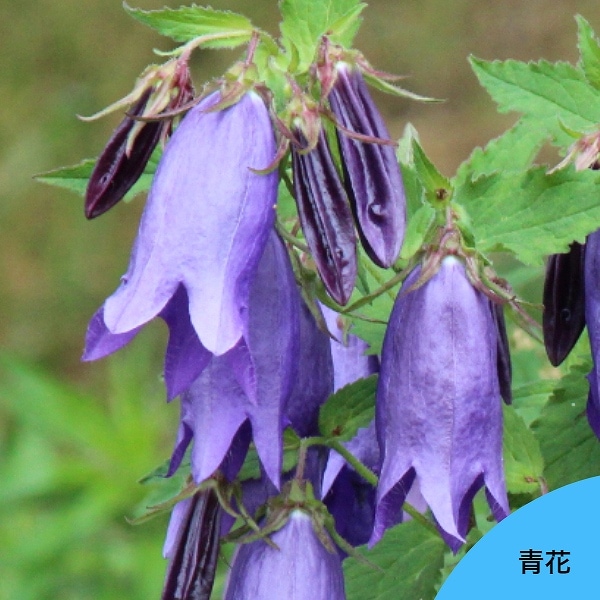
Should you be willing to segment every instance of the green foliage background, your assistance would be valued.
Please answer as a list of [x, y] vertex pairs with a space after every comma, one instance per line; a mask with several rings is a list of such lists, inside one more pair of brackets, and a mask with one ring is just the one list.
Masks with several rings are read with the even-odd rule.
[[[4, 0], [0, 5], [0, 38], [2, 45], [0, 139], [0, 600], [159, 598], [164, 568], [160, 552], [166, 522], [163, 518], [136, 528], [126, 523], [144, 494], [135, 481], [163, 460], [170, 451], [178, 415], [176, 406], [165, 406], [160, 377], [165, 331], [157, 322], [115, 358], [89, 365], [79, 363], [87, 320], [114, 287], [125, 267], [143, 201], [119, 207], [95, 222], [85, 222], [79, 198], [33, 182], [31, 175], [97, 155], [119, 119], [117, 115], [89, 125], [76, 120], [75, 114], [91, 114], [126, 93], [143, 67], [153, 60], [152, 48], [170, 49], [170, 43], [127, 17], [118, 0]], [[484, 59], [576, 60], [574, 13], [581, 13], [600, 32], [600, 5], [594, 0], [371, 0], [355, 44], [378, 69], [412, 76], [404, 85], [421, 94], [448, 99], [442, 105], [423, 105], [374, 94], [396, 138], [409, 120], [417, 127], [426, 152], [446, 175], [451, 175], [476, 145], [483, 145], [515, 121], [515, 115], [498, 115], [491, 99], [480, 87], [466, 60], [469, 53]], [[514, 374], [517, 385], [553, 376], [537, 344], [522, 334], [513, 334], [511, 344], [520, 351]], [[210, 5], [248, 14], [256, 24], [276, 34], [275, 0], [214, 0]], [[231, 51], [205, 51], [192, 63], [197, 83], [221, 73], [238, 55]], [[505, 264], [515, 286], [528, 299], [539, 302], [541, 271]], [[160, 8], [163, 0], [139, 0], [141, 9]], [[522, 409], [540, 390], [515, 400]], [[554, 150], [543, 155], [551, 164], [559, 160]], [[532, 402], [531, 420], [538, 416]]]

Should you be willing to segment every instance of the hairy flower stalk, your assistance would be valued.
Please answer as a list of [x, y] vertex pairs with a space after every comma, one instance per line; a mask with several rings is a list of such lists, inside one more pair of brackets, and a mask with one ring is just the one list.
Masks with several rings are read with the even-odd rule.
[[577, 242], [573, 242], [568, 253], [551, 255], [547, 261], [543, 298], [544, 307], [543, 318], [543, 333], [546, 352], [552, 365], [557, 366], [563, 362], [577, 342], [585, 326], [585, 298], [584, 269], [586, 246]]
[[[277, 174], [261, 175], [252, 170], [271, 163], [276, 150], [269, 115], [261, 98], [250, 91], [231, 107], [218, 111], [209, 110], [220, 100], [217, 92], [206, 98], [187, 114], [168, 143], [157, 170], [133, 249], [129, 267], [120, 286], [92, 319], [84, 359], [94, 359], [113, 352], [131, 339], [146, 322], [161, 315], [169, 326], [171, 335], [167, 374], [170, 397], [186, 388], [198, 376], [211, 354], [235, 356], [236, 371], [247, 386], [252, 379], [252, 364], [245, 349], [248, 339], [248, 304], [251, 283], [274, 221], [277, 187]], [[185, 354], [191, 349], [198, 360], [189, 360]], [[244, 354], [247, 360], [245, 366], [240, 362]], [[177, 365], [186, 367], [183, 372], [178, 372]]]
[[[396, 521], [408, 491], [416, 483], [450, 546], [456, 551], [467, 534], [471, 501], [478, 490], [485, 485], [488, 501], [496, 519], [503, 519], [509, 511], [502, 465], [502, 418], [497, 357], [498, 343], [495, 319], [489, 300], [468, 281], [463, 263], [454, 257], [445, 257], [437, 274], [414, 291], [401, 291], [393, 309], [384, 341], [377, 397], [377, 429], [383, 460], [377, 495], [377, 511], [371, 543], [378, 542], [385, 530]], [[408, 277], [401, 289], [408, 290], [418, 281], [421, 269], [417, 268]]]
[[370, 258], [380, 267], [390, 267], [399, 255], [405, 233], [406, 217], [406, 202], [403, 184], [394, 146], [376, 142], [389, 141], [390, 137], [384, 122], [370, 95], [366, 84], [359, 70], [341, 62], [336, 65], [335, 81], [328, 98], [337, 121], [346, 130], [374, 140], [369, 142], [353, 138], [351, 134], [336, 130], [344, 174], [344, 184], [349, 197], [362, 244]]
[[271, 600], [277, 598], [292, 600], [345, 600], [344, 581], [340, 557], [326, 548], [316, 534], [310, 517], [302, 510], [294, 510], [284, 525], [270, 537], [275, 546], [269, 545], [263, 540], [241, 545], [234, 556], [232, 567], [224, 596], [225, 600]]
[[334, 164], [326, 138], [325, 132], [321, 129], [316, 147], [308, 152], [304, 152], [292, 145], [292, 161], [294, 180], [294, 188], [298, 211], [303, 231], [318, 271], [327, 290], [333, 299], [340, 305], [344, 305], [348, 302], [353, 291], [357, 273], [356, 242], [350, 206], [344, 189]]

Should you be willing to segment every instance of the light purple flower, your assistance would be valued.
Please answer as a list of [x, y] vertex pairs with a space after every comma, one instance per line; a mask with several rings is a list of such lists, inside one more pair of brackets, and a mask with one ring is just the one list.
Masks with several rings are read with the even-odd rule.
[[[282, 433], [286, 420], [284, 412], [295, 382], [298, 369], [296, 362], [299, 352], [299, 294], [286, 250], [276, 234], [272, 232], [251, 286], [248, 310], [248, 337], [243, 346], [238, 345], [225, 355], [212, 357], [201, 374], [181, 398], [181, 421], [170, 472], [177, 468], [189, 443], [193, 440], [191, 460], [193, 478], [199, 483], [211, 476], [224, 460], [239, 429], [247, 421], [251, 423], [253, 439], [266, 474], [278, 488], [282, 457]], [[235, 372], [237, 363], [244, 367], [247, 363], [245, 353], [252, 355], [257, 393], [255, 403], [240, 385], [241, 374]]]
[[[351, 203], [362, 244], [370, 258], [379, 266], [388, 267], [394, 263], [401, 249], [405, 231], [405, 193], [394, 146], [367, 142], [355, 139], [338, 129], [341, 162], [344, 170], [344, 183]], [[360, 71], [344, 63], [336, 65], [336, 79], [329, 96], [331, 106], [339, 124], [346, 129], [361, 135], [382, 140], [390, 140], [389, 134], [382, 117], [372, 99]]]
[[310, 517], [300, 510], [292, 512], [287, 523], [270, 537], [277, 546], [277, 549], [260, 540], [240, 546], [236, 552], [224, 596], [225, 600], [271, 600], [275, 599], [298, 600], [345, 600], [344, 581], [340, 558], [336, 552], [331, 552], [325, 548], [315, 533]]
[[509, 512], [502, 463], [502, 417], [497, 365], [498, 339], [490, 301], [469, 283], [462, 263], [454, 257], [446, 257], [436, 274], [418, 289], [406, 292], [418, 280], [420, 268], [415, 269], [405, 282], [393, 309], [384, 341], [377, 397], [377, 427], [383, 462], [377, 496], [377, 512], [371, 544], [376, 543], [395, 520], [413, 483], [417, 483], [445, 538], [455, 551], [461, 544], [467, 532], [471, 502], [476, 492], [485, 484], [488, 501], [496, 519], [503, 519]]
[[[258, 95], [250, 91], [231, 107], [219, 111], [209, 112], [219, 99], [218, 93], [211, 94], [188, 113], [167, 145], [157, 170], [133, 249], [130, 264], [121, 284], [92, 320], [84, 359], [91, 359], [106, 355], [128, 342], [143, 325], [158, 315], [163, 316], [170, 327], [172, 339], [169, 365], [187, 364], [188, 360], [183, 354], [192, 345], [196, 354], [222, 355], [234, 349], [239, 355], [248, 339], [248, 307], [250, 286], [274, 221], [277, 189], [277, 173], [262, 175], [252, 171], [271, 163], [276, 152], [274, 137], [267, 109]], [[190, 376], [173, 375], [172, 387], [181, 391]], [[174, 310], [171, 302], [177, 294], [185, 297], [187, 305]], [[196, 343], [187, 325], [188, 320], [198, 339]], [[251, 364], [243, 368], [250, 373]]]

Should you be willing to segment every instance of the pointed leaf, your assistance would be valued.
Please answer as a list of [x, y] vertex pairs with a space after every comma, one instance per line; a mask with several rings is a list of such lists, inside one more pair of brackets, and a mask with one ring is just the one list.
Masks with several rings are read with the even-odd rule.
[[578, 27], [578, 45], [580, 53], [580, 65], [584, 72], [589, 83], [596, 88], [600, 90], [600, 44], [593, 30], [587, 20], [580, 15], [576, 15], [576, 19]]
[[440, 581], [446, 547], [442, 539], [415, 521], [409, 521], [390, 529], [379, 543], [369, 552], [363, 546], [356, 550], [369, 562], [358, 561], [354, 558], [348, 558], [343, 562], [346, 585], [347, 600], [396, 600], [400, 598], [410, 599], [431, 600], [436, 596], [436, 588]]
[[[62, 188], [74, 192], [84, 198], [88, 183], [97, 159], [85, 159], [76, 165], [61, 167], [35, 176], [36, 181], [56, 187]], [[124, 197], [125, 202], [129, 201], [139, 194], [149, 190], [152, 182], [160, 154], [160, 149], [156, 150], [148, 162], [143, 173], [134, 185]]]
[[147, 11], [130, 7], [124, 3], [124, 8], [132, 17], [154, 29], [162, 35], [170, 37], [176, 41], [184, 43], [200, 37], [208, 37], [202, 46], [210, 48], [233, 48], [248, 42], [252, 35], [254, 28], [250, 20], [244, 16], [228, 11], [221, 11], [195, 5], [189, 6], [183, 6], [177, 9], [166, 8], [158, 10]]
[[567, 252], [573, 240], [583, 242], [586, 235], [597, 228], [600, 221], [600, 207], [597, 190], [600, 183], [600, 177], [596, 171], [590, 170], [579, 172], [569, 169], [546, 175], [544, 168], [537, 167], [523, 173], [504, 172], [481, 177], [474, 182], [467, 181], [455, 191], [455, 199], [468, 211], [478, 248], [484, 253], [496, 250], [512, 252], [519, 261], [531, 265], [541, 265], [546, 255]]
[[530, 167], [532, 162], [548, 135], [539, 129], [528, 126], [522, 121], [518, 121], [515, 125], [498, 137], [492, 140], [483, 148], [476, 148], [467, 160], [460, 165], [456, 178], [457, 187], [468, 178], [475, 180], [480, 176], [502, 171], [518, 171]]
[[587, 478], [600, 475], [600, 444], [589, 426], [586, 416], [586, 406], [589, 386], [585, 376], [591, 368], [590, 363], [574, 367], [556, 386], [553, 394], [546, 404], [539, 419], [531, 425], [539, 441], [546, 465], [545, 476], [550, 490]]
[[522, 114], [531, 127], [547, 133], [560, 144], [568, 145], [573, 141], [561, 126], [561, 122], [568, 128], [580, 131], [586, 131], [600, 122], [600, 93], [589, 85], [581, 70], [565, 62], [550, 63], [546, 61], [527, 63], [512, 60], [488, 62], [471, 57], [471, 65], [480, 82], [498, 104], [500, 112], [516, 111]]

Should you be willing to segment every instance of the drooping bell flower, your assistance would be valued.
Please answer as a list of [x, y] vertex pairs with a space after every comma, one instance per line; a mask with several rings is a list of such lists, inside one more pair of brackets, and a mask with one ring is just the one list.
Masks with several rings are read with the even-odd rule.
[[[116, 129], [96, 162], [87, 186], [84, 206], [86, 218], [91, 219], [97, 217], [106, 212], [122, 199], [141, 176], [152, 154], [160, 139], [165, 139], [172, 129], [172, 119], [159, 118], [162, 111], [170, 112], [180, 107], [192, 99], [193, 91], [187, 60], [176, 60], [168, 63], [161, 68], [150, 69], [141, 83], [142, 89], [140, 97]], [[135, 120], [140, 117], [155, 119], [143, 122]], [[115, 105], [127, 104], [124, 100]]]
[[[287, 252], [281, 241], [273, 230], [251, 285], [248, 307], [248, 336], [243, 345], [233, 348], [227, 355], [212, 356], [201, 374], [181, 398], [181, 418], [177, 441], [171, 464], [170, 473], [177, 468], [189, 444], [193, 441], [191, 453], [191, 469], [195, 482], [200, 483], [212, 475], [226, 457], [238, 430], [249, 420], [253, 439], [264, 470], [275, 486], [279, 486], [282, 457], [282, 434], [285, 422], [285, 407], [296, 379], [299, 350], [299, 304], [300, 298]], [[252, 356], [253, 370], [251, 377], [255, 378], [256, 398], [252, 398], [240, 383], [245, 377], [235, 370], [244, 371], [248, 363], [246, 355]]]
[[241, 545], [235, 553], [224, 596], [225, 600], [271, 600], [277, 598], [289, 600], [345, 600], [343, 571], [339, 554], [326, 548], [316, 534], [310, 517], [302, 510], [296, 510], [291, 513], [287, 522], [283, 527], [270, 536], [276, 547], [269, 545], [263, 540]]
[[161, 600], [209, 600], [214, 582], [218, 558], [222, 511], [215, 492], [211, 488], [196, 493], [195, 495], [180, 502], [173, 509], [162, 554], [169, 561]]
[[357, 273], [356, 242], [352, 215], [347, 196], [336, 169], [326, 138], [325, 133], [321, 127], [315, 148], [307, 152], [292, 145], [292, 160], [294, 189], [298, 212], [303, 232], [320, 276], [331, 297], [340, 305], [346, 305], [353, 291]]
[[[249, 288], [274, 221], [278, 176], [274, 173], [263, 175], [252, 170], [270, 164], [275, 153], [275, 143], [268, 112], [261, 98], [249, 91], [234, 105], [222, 110], [210, 111], [219, 100], [218, 92], [208, 96], [187, 114], [167, 145], [157, 170], [133, 249], [129, 267], [118, 289], [106, 301], [91, 325], [96, 330], [107, 329], [98, 352], [85, 351], [88, 359], [96, 358], [122, 346], [146, 323], [161, 314], [184, 345], [201, 347], [211, 354], [222, 355], [236, 348], [240, 355], [248, 336], [248, 314]], [[187, 305], [174, 312], [169, 303], [180, 291], [184, 290]], [[198, 340], [194, 341], [184, 323], [190, 321]], [[181, 353], [171, 363], [186, 362]]]
[[395, 519], [413, 483], [417, 483], [446, 540], [454, 551], [463, 543], [468, 527], [471, 502], [476, 492], [483, 486], [495, 518], [501, 520], [509, 511], [502, 462], [502, 418], [497, 359], [498, 339], [489, 300], [470, 284], [463, 265], [456, 257], [446, 257], [435, 275], [415, 290], [407, 291], [419, 280], [420, 268], [415, 269], [406, 280], [394, 306], [384, 341], [377, 397], [377, 429], [383, 460], [377, 495], [377, 511], [371, 543], [376, 543]]
[[596, 436], [600, 439], [600, 392], [599, 388], [600, 352], [600, 229], [588, 236], [586, 242], [584, 271], [585, 281], [585, 318], [587, 325], [591, 349], [593, 365], [592, 370], [588, 376], [590, 387], [587, 406], [587, 414], [590, 425]]
[[[360, 71], [341, 61], [335, 68], [335, 80], [328, 98], [338, 123], [348, 132], [337, 130], [345, 187], [349, 197], [362, 244], [371, 260], [381, 267], [390, 267], [399, 255], [404, 237], [406, 221], [406, 202], [401, 173], [393, 144], [377, 143], [383, 140], [390, 141], [390, 136], [382, 117], [372, 99]], [[351, 132], [367, 138], [373, 138], [373, 142], [353, 138]]]
[[543, 296], [544, 311], [543, 316], [543, 336], [547, 355], [552, 365], [557, 366], [561, 364], [569, 354], [579, 338], [585, 326], [585, 296], [584, 269], [586, 245], [573, 242], [568, 253], [550, 255], [547, 262]]

